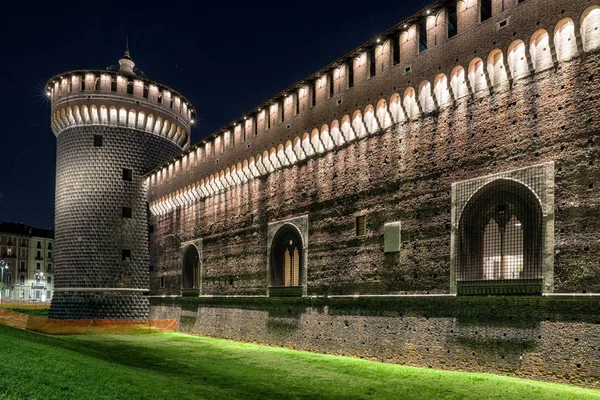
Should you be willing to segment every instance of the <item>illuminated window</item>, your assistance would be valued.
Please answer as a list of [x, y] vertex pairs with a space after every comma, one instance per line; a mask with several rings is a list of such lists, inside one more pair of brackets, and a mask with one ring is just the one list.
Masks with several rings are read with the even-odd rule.
[[362, 215], [364, 216], [360, 216], [356, 217], [356, 236], [360, 237], [366, 235], [366, 216]]
[[302, 244], [302, 240], [295, 228], [289, 225], [285, 225], [279, 229], [274, 238], [271, 250], [271, 286], [276, 287], [297, 287], [301, 285], [301, 269], [302, 261], [301, 256]]
[[12, 256], [12, 248], [7, 248], [6, 253], [7, 256]]

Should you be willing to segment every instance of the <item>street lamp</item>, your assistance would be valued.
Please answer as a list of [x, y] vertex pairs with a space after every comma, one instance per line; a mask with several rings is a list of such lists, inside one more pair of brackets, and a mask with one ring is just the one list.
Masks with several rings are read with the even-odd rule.
[[0, 260], [0, 308], [2, 308], [2, 292], [4, 289], [4, 271], [9, 269], [8, 263], [4, 260]]

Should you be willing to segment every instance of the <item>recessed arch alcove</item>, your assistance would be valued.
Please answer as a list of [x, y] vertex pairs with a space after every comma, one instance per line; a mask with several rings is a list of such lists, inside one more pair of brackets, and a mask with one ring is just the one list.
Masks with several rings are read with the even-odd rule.
[[201, 266], [202, 260], [202, 242], [200, 238], [199, 240], [182, 243], [180, 248], [181, 272], [181, 292], [183, 296], [198, 296], [201, 292], [202, 270]]

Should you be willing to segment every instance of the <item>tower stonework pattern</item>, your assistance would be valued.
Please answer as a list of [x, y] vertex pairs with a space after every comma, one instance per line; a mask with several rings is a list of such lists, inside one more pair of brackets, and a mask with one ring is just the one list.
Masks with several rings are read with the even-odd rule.
[[64, 319], [148, 319], [149, 264], [148, 241], [148, 216], [144, 175], [165, 160], [171, 159], [189, 146], [189, 133], [193, 113], [185, 98], [173, 91], [136, 74], [133, 62], [126, 51], [118, 71], [102, 70], [69, 72], [51, 79], [48, 84], [48, 95], [52, 100], [52, 127], [57, 139], [56, 198], [55, 295], [51, 306], [50, 317]]

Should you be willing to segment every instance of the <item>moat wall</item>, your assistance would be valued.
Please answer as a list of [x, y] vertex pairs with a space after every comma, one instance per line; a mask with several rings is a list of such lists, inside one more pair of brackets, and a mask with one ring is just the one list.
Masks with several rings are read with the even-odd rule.
[[435, 297], [308, 298], [288, 299], [259, 298], [152, 298], [150, 318], [178, 319], [181, 332], [332, 354], [343, 355], [399, 364], [440, 369], [486, 372], [600, 388], [600, 329], [599, 298], [497, 297]]

